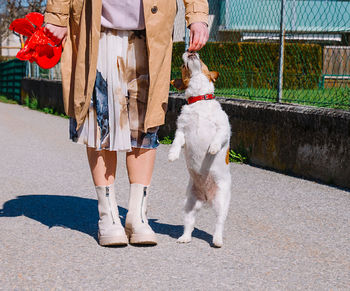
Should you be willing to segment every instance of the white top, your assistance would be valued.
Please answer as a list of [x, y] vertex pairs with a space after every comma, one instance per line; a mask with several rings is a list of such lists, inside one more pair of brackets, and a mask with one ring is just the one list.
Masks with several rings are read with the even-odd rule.
[[102, 0], [102, 11], [101, 24], [103, 27], [121, 30], [141, 30], [145, 29], [145, 25], [143, 7], [142, 0]]

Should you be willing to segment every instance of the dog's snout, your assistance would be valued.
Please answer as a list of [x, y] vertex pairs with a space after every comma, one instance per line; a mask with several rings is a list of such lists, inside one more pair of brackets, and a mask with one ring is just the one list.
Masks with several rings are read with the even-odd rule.
[[188, 59], [197, 59], [198, 57], [198, 55], [194, 52], [188, 52]]
[[189, 51], [187, 51], [183, 54], [182, 58], [185, 64], [189, 61], [193, 62], [199, 60], [199, 56], [198, 53]]
[[193, 51], [187, 51], [185, 52], [183, 57], [184, 57], [188, 59], [198, 59], [199, 57], [198, 53], [197, 53]]

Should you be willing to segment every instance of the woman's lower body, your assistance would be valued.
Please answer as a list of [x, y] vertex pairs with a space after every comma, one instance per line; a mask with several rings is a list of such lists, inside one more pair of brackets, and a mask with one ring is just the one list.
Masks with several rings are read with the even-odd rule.
[[[70, 138], [75, 142], [87, 145], [87, 155], [98, 198], [99, 222], [99, 244], [104, 245], [124, 245], [128, 243], [143, 244], [157, 244], [155, 234], [149, 225], [146, 215], [147, 198], [152, 175], [158, 142], [157, 133], [158, 128], [153, 128], [144, 133], [144, 121], [147, 105], [149, 80], [148, 73], [148, 62], [144, 31], [122, 31], [103, 29], [100, 38], [96, 82], [87, 117], [77, 132], [75, 129], [76, 123], [74, 119], [70, 119]], [[127, 168], [130, 183], [129, 204], [125, 227], [125, 231], [120, 222], [115, 195], [114, 185], [117, 162], [116, 151], [125, 151]]]

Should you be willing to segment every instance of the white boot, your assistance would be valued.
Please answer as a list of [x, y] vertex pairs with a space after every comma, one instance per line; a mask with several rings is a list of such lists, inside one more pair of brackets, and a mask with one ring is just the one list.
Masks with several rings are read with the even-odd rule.
[[125, 230], [129, 238], [131, 244], [144, 244], [153, 245], [157, 244], [157, 240], [156, 235], [149, 225], [148, 220], [146, 216], [147, 200], [148, 194], [148, 187], [140, 184], [131, 184], [130, 188], [128, 212], [126, 218], [125, 226]]
[[128, 239], [122, 226], [120, 221], [118, 209], [115, 197], [114, 184], [107, 186], [96, 186], [96, 190], [98, 199], [98, 205], [99, 219], [98, 223], [99, 229], [98, 234], [99, 244], [103, 246], [114, 245], [128, 245]]

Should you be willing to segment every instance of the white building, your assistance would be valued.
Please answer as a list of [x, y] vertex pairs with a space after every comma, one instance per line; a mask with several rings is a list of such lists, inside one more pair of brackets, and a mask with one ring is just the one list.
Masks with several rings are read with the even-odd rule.
[[20, 40], [19, 36], [15, 35], [15, 34], [10, 32], [9, 35], [2, 40], [1, 45], [0, 55], [6, 57], [15, 57], [18, 51], [20, 50], [21, 46]]

